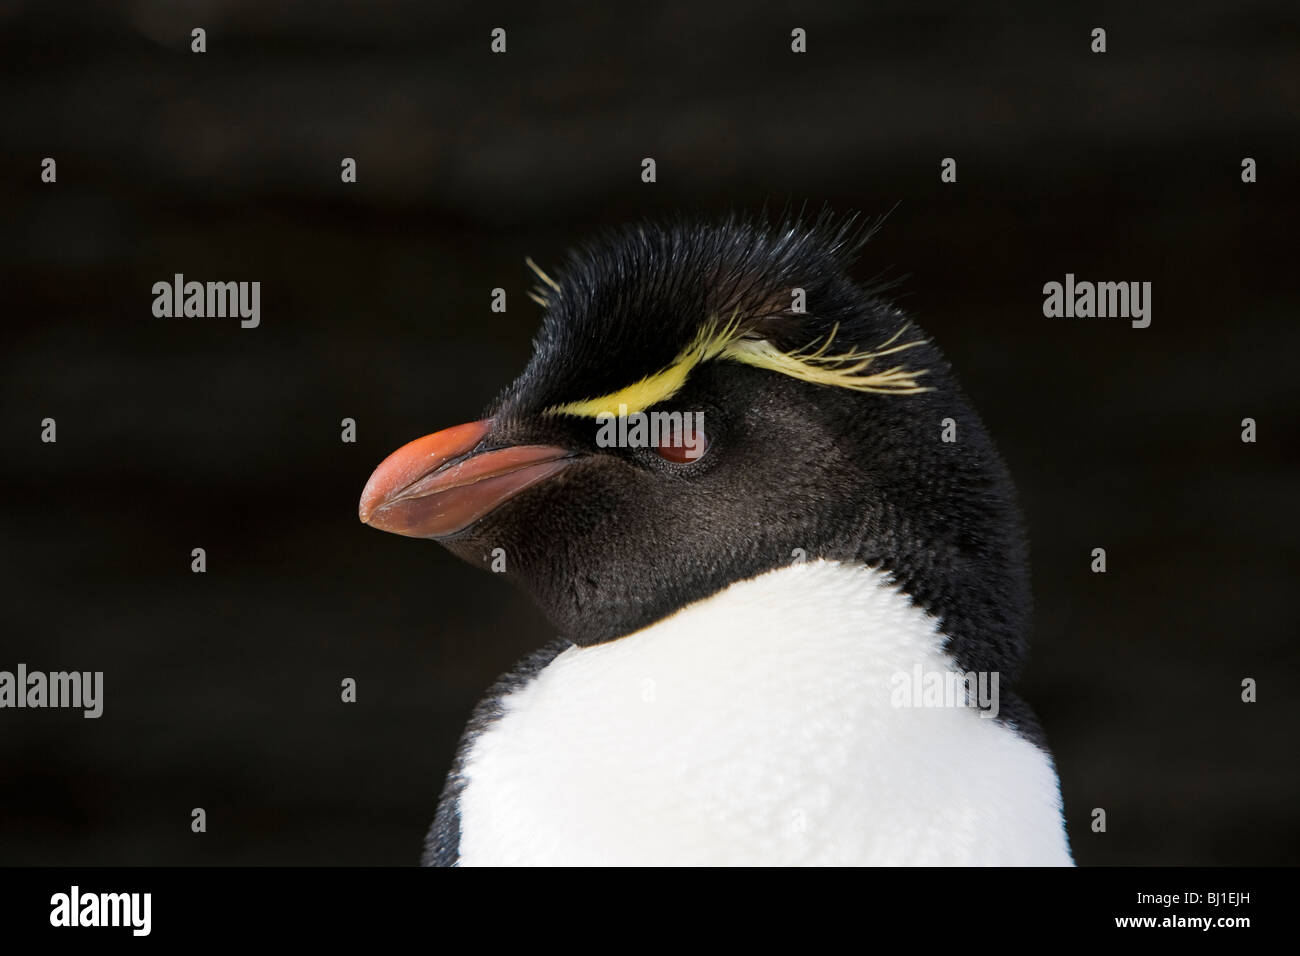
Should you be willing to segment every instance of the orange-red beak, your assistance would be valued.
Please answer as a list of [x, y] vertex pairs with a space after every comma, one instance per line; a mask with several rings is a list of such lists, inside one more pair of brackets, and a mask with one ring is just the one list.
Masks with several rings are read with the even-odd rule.
[[556, 446], [512, 446], [471, 454], [492, 429], [491, 419], [455, 426], [413, 441], [388, 456], [376, 469], [364, 488], [359, 505], [359, 520], [381, 530], [414, 537], [441, 538], [460, 532], [517, 494], [564, 468], [574, 453]]

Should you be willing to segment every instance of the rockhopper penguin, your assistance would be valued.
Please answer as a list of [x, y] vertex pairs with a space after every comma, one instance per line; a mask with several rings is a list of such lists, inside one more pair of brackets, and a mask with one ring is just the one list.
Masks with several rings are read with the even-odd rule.
[[[939, 351], [877, 289], [856, 284], [846, 272], [872, 227], [824, 214], [811, 218], [731, 217], [720, 223], [641, 224], [610, 233], [573, 253], [554, 280], [536, 267], [544, 318], [529, 365], [477, 421], [440, 431], [400, 448], [377, 468], [362, 494], [359, 517], [378, 529], [434, 540], [477, 565], [497, 547], [506, 553], [506, 574], [530, 592], [560, 636], [505, 676], [482, 701], [469, 723], [425, 845], [425, 864], [1071, 864], [1055, 767], [1035, 718], [1013, 689], [1025, 657], [1029, 606], [1026, 552], [1009, 474]], [[993, 706], [981, 695], [931, 693], [949, 675], [969, 674], [995, 690]], [[633, 422], [640, 412], [666, 423], [657, 433], [630, 427], [611, 445], [612, 418]]]

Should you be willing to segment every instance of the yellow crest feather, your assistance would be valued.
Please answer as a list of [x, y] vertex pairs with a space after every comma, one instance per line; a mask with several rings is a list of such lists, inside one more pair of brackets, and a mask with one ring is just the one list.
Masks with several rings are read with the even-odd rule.
[[[525, 263], [532, 272], [549, 288], [558, 292], [561, 288], [552, 278], [543, 271], [531, 257], [525, 257]], [[543, 308], [549, 308], [550, 304], [549, 297], [545, 288], [538, 286], [526, 293], [530, 299]]]
[[666, 368], [620, 390], [598, 397], [549, 407], [544, 414], [562, 414], [583, 417], [632, 414], [674, 397], [696, 366], [719, 357], [820, 385], [887, 394], [912, 394], [929, 391], [915, 381], [925, 370], [910, 370], [900, 365], [874, 372], [869, 368], [879, 359], [923, 343], [921, 339], [895, 344], [910, 325], [906, 325], [875, 350], [850, 349], [836, 354], [829, 352], [839, 326], [834, 326], [820, 347], [810, 352], [811, 346], [791, 352], [783, 352], [765, 339], [743, 336], [737, 314], [724, 323], [716, 318], [706, 323], [693, 341]]
[[769, 370], [815, 384], [851, 389], [856, 391], [892, 394], [914, 394], [930, 390], [916, 383], [917, 376], [925, 374], [925, 370], [910, 370], [900, 365], [878, 371], [869, 370], [878, 359], [921, 344], [921, 339], [895, 344], [909, 326], [905, 325], [878, 348], [871, 350], [850, 349], [844, 352], [832, 354], [829, 350], [839, 327], [835, 325], [819, 349], [810, 353], [807, 348], [788, 353], [780, 351], [768, 341], [760, 339], [741, 339], [730, 344], [722, 353], [722, 357]]

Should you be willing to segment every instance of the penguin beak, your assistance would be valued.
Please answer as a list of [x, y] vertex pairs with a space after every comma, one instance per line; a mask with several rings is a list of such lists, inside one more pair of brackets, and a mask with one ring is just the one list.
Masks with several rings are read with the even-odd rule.
[[375, 528], [407, 536], [438, 539], [460, 532], [521, 492], [563, 469], [575, 455], [565, 448], [541, 445], [513, 446], [474, 452], [492, 430], [492, 419], [455, 426], [412, 441], [387, 457], [375, 470], [363, 490], [359, 506], [359, 520]]

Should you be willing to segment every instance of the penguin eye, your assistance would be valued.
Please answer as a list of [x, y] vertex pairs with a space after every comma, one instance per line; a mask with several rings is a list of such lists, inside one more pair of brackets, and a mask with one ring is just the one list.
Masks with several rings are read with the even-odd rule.
[[676, 464], [688, 464], [698, 460], [707, 452], [708, 442], [703, 429], [690, 422], [688, 414], [687, 421], [680, 425], [673, 423], [665, 428], [653, 450], [661, 459]]

